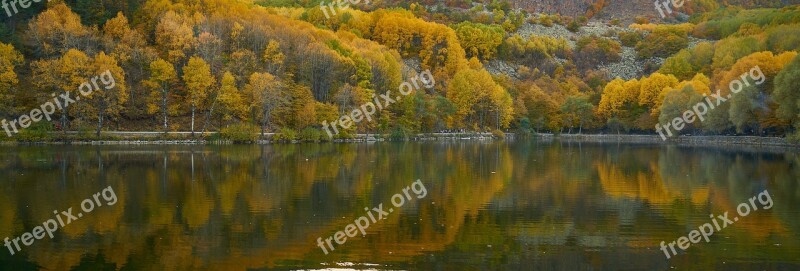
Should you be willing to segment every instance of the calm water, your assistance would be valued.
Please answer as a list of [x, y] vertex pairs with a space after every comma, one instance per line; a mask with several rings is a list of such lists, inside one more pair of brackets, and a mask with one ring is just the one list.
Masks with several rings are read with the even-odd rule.
[[[93, 201], [103, 204], [55, 232], [53, 240], [46, 236], [12, 256], [6, 246], [0, 247], [0, 270], [283, 270], [336, 268], [394, 270], [671, 270], [800, 270], [800, 155], [791, 152], [775, 153], [666, 146], [539, 143], [525, 141], [484, 143], [458, 142], [248, 146], [88, 146], [4, 147], [0, 156], [0, 238], [21, 236], [70, 207], [78, 214], [82, 201], [110, 186], [117, 202], [111, 206], [102, 193]], [[775, 205], [771, 209], [754, 211], [711, 236], [669, 260], [659, 248], [660, 241], [671, 242], [710, 221], [709, 214], [735, 213], [737, 205], [767, 189]], [[413, 190], [406, 189], [412, 199], [366, 229], [366, 238], [358, 234], [325, 255], [315, 240], [335, 235], [379, 203], [388, 210], [394, 196], [419, 178], [428, 193], [419, 200]]]

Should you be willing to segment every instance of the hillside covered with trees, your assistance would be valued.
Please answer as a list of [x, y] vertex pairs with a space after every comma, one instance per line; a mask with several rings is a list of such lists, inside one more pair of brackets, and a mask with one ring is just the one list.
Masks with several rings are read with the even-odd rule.
[[[77, 90], [81, 83], [105, 70], [112, 70], [118, 86], [108, 91], [98, 92], [53, 117], [52, 121], [38, 122], [18, 136], [24, 140], [48, 131], [64, 130], [81, 131], [207, 131], [234, 130], [274, 132], [293, 138], [324, 139], [319, 123], [334, 120], [382, 94], [397, 92], [399, 85], [423, 70], [431, 70], [437, 84], [431, 89], [420, 89], [377, 114], [374, 121], [361, 121], [339, 136], [348, 137], [355, 133], [381, 133], [401, 137], [416, 133], [446, 130], [540, 132], [654, 133], [655, 123], [669, 121], [718, 88], [726, 95], [728, 82], [758, 64], [767, 78], [764, 84], [748, 87], [723, 106], [709, 113], [708, 119], [681, 131], [694, 134], [793, 135], [800, 122], [800, 59], [800, 6], [754, 8], [779, 4], [741, 3], [744, 7], [702, 0], [665, 24], [653, 24], [658, 18], [639, 16], [629, 24], [624, 19], [599, 20], [609, 16], [602, 1], [577, 17], [526, 12], [507, 2], [400, 3], [380, 2], [338, 10], [329, 19], [317, 2], [276, 1], [191, 0], [53, 1], [21, 11], [0, 23], [0, 117], [11, 119], [38, 107], [55, 93]], [[635, 78], [619, 78], [605, 66], [622, 61], [630, 55], [643, 64]], [[541, 34], [558, 28], [572, 36]], [[588, 30], [599, 24], [606, 30], [600, 34]]]

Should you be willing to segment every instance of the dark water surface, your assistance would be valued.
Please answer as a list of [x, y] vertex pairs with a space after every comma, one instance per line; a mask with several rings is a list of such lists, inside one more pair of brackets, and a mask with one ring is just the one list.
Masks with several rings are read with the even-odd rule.
[[[671, 146], [560, 143], [463, 141], [457, 142], [240, 146], [49, 146], [3, 147], [0, 156], [0, 237], [13, 239], [35, 229], [69, 208], [82, 216], [47, 236], [27, 247], [20, 241], [21, 250], [11, 257], [8, 246], [0, 247], [0, 270], [263, 270], [327, 269], [428, 270], [709, 270], [800, 270], [800, 154], [789, 152], [763, 153], [722, 148], [687, 148]], [[658, 244], [672, 242], [727, 211], [737, 217], [737, 206], [767, 189], [773, 205], [768, 211], [757, 199], [754, 204], [761, 207], [703, 240], [668, 260]], [[388, 214], [365, 229], [366, 235], [351, 237], [326, 255], [316, 242], [344, 231], [370, 208], [381, 206]], [[424, 185], [424, 197], [421, 189], [406, 189], [418, 178]], [[86, 198], [96, 207], [89, 213], [80, 208]], [[395, 193], [405, 202], [400, 207], [391, 204]]]

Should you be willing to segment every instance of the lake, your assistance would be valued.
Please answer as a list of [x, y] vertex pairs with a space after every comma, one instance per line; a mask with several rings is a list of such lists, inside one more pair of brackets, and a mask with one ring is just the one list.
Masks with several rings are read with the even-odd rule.
[[[514, 141], [461, 141], [245, 146], [43, 146], [1, 147], [0, 238], [9, 237], [13, 242], [0, 248], [0, 270], [294, 270], [298, 269], [415, 270], [670, 270], [800, 270], [800, 155], [787, 151], [647, 145]], [[660, 242], [670, 243], [711, 222], [727, 211], [734, 217], [741, 202], [757, 209], [718, 230], [701, 241], [667, 259]], [[54, 218], [63, 220], [51, 237], [24, 239], [26, 231], [41, 236], [35, 228]], [[769, 209], [758, 201], [748, 201], [766, 190], [771, 203]], [[68, 209], [80, 218], [67, 218]], [[12, 240], [21, 236], [18, 250]]]

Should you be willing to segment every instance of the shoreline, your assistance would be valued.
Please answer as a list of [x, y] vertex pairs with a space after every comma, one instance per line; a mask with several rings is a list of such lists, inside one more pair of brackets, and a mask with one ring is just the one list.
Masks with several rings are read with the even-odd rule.
[[670, 138], [665, 141], [658, 135], [584, 135], [563, 135], [541, 134], [536, 136], [537, 140], [545, 142], [556, 142], [570, 144], [585, 144], [589, 145], [594, 144], [612, 144], [632, 146], [645, 146], [670, 147], [704, 149], [719, 151], [742, 151], [752, 153], [778, 153], [796, 152], [800, 150], [800, 144], [793, 144], [784, 138], [774, 137], [740, 136], [685, 136]]
[[[84, 139], [80, 138], [65, 140], [55, 138], [49, 141], [22, 142], [18, 141], [0, 141], [0, 146], [59, 145], [231, 145], [235, 144], [248, 145], [297, 144], [349, 143], [367, 143], [391, 141], [399, 142], [404, 141], [470, 140], [486, 141], [499, 139], [491, 133], [466, 132], [462, 133], [429, 133], [419, 134], [403, 139], [390, 138], [385, 134], [356, 134], [352, 139], [336, 139], [311, 141], [297, 140], [276, 142], [269, 139], [259, 139], [253, 142], [237, 143], [230, 140], [220, 139], [210, 139], [204, 138], [216, 134], [207, 132], [203, 135], [198, 134], [197, 138], [190, 138], [190, 132], [169, 132], [168, 136], [177, 137], [173, 139], [163, 139], [164, 132], [104, 132], [102, 136], [115, 138], [94, 139], [88, 138]], [[503, 134], [503, 138], [513, 139], [515, 134]], [[265, 133], [265, 138], [272, 138], [276, 133]], [[74, 132], [69, 132], [68, 135], [74, 135]]]
[[740, 136], [683, 136], [673, 137], [663, 140], [660, 136], [656, 135], [596, 134], [563, 134], [559, 135], [547, 134], [538, 134], [536, 137], [543, 140], [556, 140], [574, 142], [599, 143], [615, 143], [638, 144], [680, 145], [705, 146], [731, 146], [735, 145], [752, 146], [786, 147], [795, 148], [800, 148], [800, 144], [796, 144], [789, 142], [786, 138], [776, 137]]
[[[571, 143], [614, 143], [660, 145], [666, 145], [713, 147], [736, 146], [800, 149], [800, 144], [791, 143], [786, 138], [774, 137], [742, 136], [683, 136], [673, 137], [663, 140], [657, 135], [611, 134], [545, 134], [530, 135], [531, 140], [547, 142], [557, 141]], [[5, 141], [0, 142], [0, 146], [57, 145], [223, 145], [234, 144], [231, 140], [207, 139], [200, 137], [193, 139], [187, 138], [164, 139], [161, 132], [107, 132], [105, 136], [117, 136], [121, 138], [109, 139], [79, 139], [67, 141], [51, 141], [29, 142]], [[276, 142], [266, 139], [260, 139], [254, 142], [240, 143], [246, 145], [301, 144], [343, 143], [367, 143], [393, 141], [397, 142], [406, 141], [447, 141], [476, 140], [480, 141], [516, 139], [514, 133], [506, 133], [503, 138], [499, 138], [491, 133], [466, 133], [428, 133], [420, 134], [404, 139], [394, 139], [378, 134], [358, 134], [352, 139], [337, 139], [325, 141], [310, 141], [294, 140], [290, 142]], [[182, 132], [176, 132], [169, 135], [183, 135], [188, 133]], [[271, 138], [275, 134], [269, 133], [265, 136]]]

